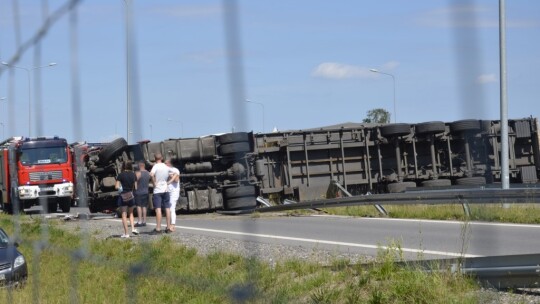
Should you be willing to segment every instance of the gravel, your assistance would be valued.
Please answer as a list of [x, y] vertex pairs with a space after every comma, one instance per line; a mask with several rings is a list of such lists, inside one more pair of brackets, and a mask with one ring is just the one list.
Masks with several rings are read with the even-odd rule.
[[[270, 244], [248, 241], [234, 240], [226, 238], [222, 238], [187, 232], [178, 229], [173, 233], [167, 234], [163, 234], [175, 241], [175, 242], [197, 250], [198, 254], [205, 255], [217, 252], [225, 252], [240, 255], [244, 257], [256, 257], [262, 261], [274, 265], [279, 261], [283, 261], [293, 259], [318, 263], [322, 265], [330, 265], [333, 261], [346, 259], [352, 263], [362, 263], [371, 261], [375, 258], [369, 256], [353, 253], [346, 253], [315, 248], [308, 248], [301, 246], [294, 246], [278, 244]], [[94, 220], [80, 220], [74, 219], [65, 221], [65, 227], [71, 231], [75, 230], [87, 231], [95, 238], [100, 239], [119, 238], [123, 230], [120, 222], [110, 221], [114, 217], [104, 215], [102, 219]], [[149, 233], [154, 229], [154, 225], [138, 228], [140, 234], [137, 236], [130, 235], [129, 241], [140, 242], [150, 241], [162, 237], [159, 235], [153, 235]], [[194, 215], [210, 219], [220, 215], [210, 215]], [[177, 217], [177, 221], [181, 222], [181, 217]]]

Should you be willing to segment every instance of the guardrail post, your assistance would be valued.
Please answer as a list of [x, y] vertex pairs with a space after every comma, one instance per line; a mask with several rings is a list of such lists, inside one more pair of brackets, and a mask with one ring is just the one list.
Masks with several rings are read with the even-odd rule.
[[[352, 197], [353, 195], [344, 188], [338, 181], [334, 180], [333, 181], [334, 185], [339, 189], [348, 197]], [[388, 216], [388, 214], [384, 207], [382, 205], [378, 204], [374, 204], [374, 206], [382, 216]], [[371, 193], [369, 192], [365, 195], [370, 195]]]
[[[462, 205], [466, 218], [469, 219], [470, 217], [470, 207], [468, 202], [465, 198], [463, 201], [462, 199]], [[460, 200], [461, 202], [461, 199]]]

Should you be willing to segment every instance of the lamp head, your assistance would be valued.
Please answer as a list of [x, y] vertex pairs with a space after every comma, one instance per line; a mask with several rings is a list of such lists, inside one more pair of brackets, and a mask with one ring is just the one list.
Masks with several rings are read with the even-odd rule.
[[57, 65], [57, 63], [53, 62], [52, 62], [47, 65], [49, 66], [53, 66]]
[[372, 72], [378, 73], [379, 71], [376, 69], [368, 69]]

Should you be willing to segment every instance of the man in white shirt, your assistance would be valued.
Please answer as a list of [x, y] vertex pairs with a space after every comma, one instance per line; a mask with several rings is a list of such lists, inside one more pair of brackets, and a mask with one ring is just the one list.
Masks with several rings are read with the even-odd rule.
[[169, 229], [171, 221], [170, 206], [170, 199], [167, 180], [168, 182], [169, 175], [171, 171], [169, 167], [162, 162], [163, 158], [160, 153], [156, 153], [155, 156], [156, 164], [152, 168], [150, 175], [151, 175], [154, 187], [153, 194], [153, 203], [156, 214], [156, 227], [153, 232], [157, 234], [161, 233], [161, 223], [162, 215], [161, 211], [164, 207], [166, 216], [166, 233], [172, 232]]

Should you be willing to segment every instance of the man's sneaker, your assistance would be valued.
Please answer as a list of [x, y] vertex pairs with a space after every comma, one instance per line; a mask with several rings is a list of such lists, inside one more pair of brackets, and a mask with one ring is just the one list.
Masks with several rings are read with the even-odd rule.
[[143, 225], [143, 224], [138, 222], [133, 226], [136, 227], [142, 227]]
[[128, 238], [131, 237], [127, 234], [123, 234], [119, 237], [122, 238]]
[[139, 231], [137, 229], [133, 229], [132, 232], [132, 234], [137, 235], [139, 235]]

